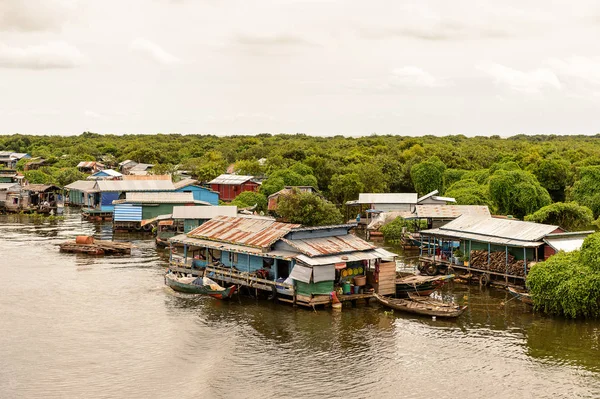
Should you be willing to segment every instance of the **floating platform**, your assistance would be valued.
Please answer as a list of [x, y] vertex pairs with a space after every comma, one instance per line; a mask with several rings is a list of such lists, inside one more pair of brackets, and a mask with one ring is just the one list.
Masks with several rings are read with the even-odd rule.
[[74, 253], [81, 253], [91, 255], [103, 255], [107, 254], [112, 255], [114, 254], [119, 255], [127, 255], [131, 254], [132, 243], [126, 243], [116, 242], [105, 240], [96, 240], [91, 237], [83, 236], [78, 236], [75, 241], [68, 241], [59, 245], [61, 252]]

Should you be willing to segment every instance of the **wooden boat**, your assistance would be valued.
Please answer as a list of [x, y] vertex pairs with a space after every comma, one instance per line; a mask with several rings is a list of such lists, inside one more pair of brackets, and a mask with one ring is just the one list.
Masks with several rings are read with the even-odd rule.
[[399, 299], [384, 297], [378, 294], [374, 294], [378, 301], [383, 305], [393, 309], [415, 314], [448, 318], [458, 318], [467, 308], [467, 306], [460, 306], [453, 303], [448, 303], [427, 297], [423, 297], [412, 299]]
[[453, 279], [455, 275], [435, 276], [411, 275], [406, 277], [396, 278], [396, 297], [403, 298], [407, 298], [409, 293], [424, 296], [428, 296], [434, 291], [440, 288], [447, 282]]
[[236, 290], [236, 286], [232, 285], [231, 287], [225, 288], [221, 286], [212, 280], [206, 277], [178, 277], [175, 273], [169, 272], [165, 275], [165, 284], [174, 290], [179, 292], [193, 294], [200, 294], [214, 297], [218, 299], [227, 299], [231, 297]]
[[511, 294], [522, 302], [529, 305], [533, 306], [533, 301], [530, 295], [525, 289], [519, 287], [511, 286], [506, 287]]

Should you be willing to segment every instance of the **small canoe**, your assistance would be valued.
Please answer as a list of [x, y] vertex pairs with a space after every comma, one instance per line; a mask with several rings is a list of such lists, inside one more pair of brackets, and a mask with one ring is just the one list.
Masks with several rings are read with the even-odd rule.
[[435, 276], [411, 275], [396, 279], [396, 297], [405, 298], [409, 296], [409, 293], [423, 296], [427, 296], [436, 290], [440, 288], [447, 282], [453, 279], [455, 275]]
[[384, 297], [377, 294], [374, 294], [377, 300], [383, 305], [393, 309], [415, 314], [448, 318], [458, 318], [467, 308], [467, 306], [460, 306], [452, 303], [448, 303], [440, 301], [427, 297], [411, 299], [399, 299]]
[[533, 306], [533, 301], [530, 295], [525, 289], [519, 287], [511, 286], [506, 287], [511, 294], [522, 302], [529, 305]]
[[212, 280], [206, 277], [180, 277], [173, 273], [169, 272], [165, 275], [165, 284], [174, 290], [182, 293], [207, 295], [219, 299], [227, 299], [232, 296], [236, 289], [236, 285], [226, 288], [221, 286]]

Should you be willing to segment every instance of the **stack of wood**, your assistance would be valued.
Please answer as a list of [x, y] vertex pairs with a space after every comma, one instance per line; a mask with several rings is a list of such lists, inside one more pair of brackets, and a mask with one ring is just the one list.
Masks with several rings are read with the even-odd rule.
[[93, 255], [116, 254], [130, 254], [132, 246], [131, 243], [126, 243], [100, 240], [96, 240], [89, 236], [77, 236], [76, 241], [68, 241], [60, 244], [60, 252], [80, 253]]
[[488, 251], [484, 250], [475, 250], [471, 252], [471, 267], [482, 270], [487, 270], [498, 273], [520, 276], [524, 276], [524, 260], [515, 261], [515, 257], [508, 253], [508, 263], [507, 260], [506, 251], [501, 251], [491, 252], [489, 255], [489, 265], [488, 262]]

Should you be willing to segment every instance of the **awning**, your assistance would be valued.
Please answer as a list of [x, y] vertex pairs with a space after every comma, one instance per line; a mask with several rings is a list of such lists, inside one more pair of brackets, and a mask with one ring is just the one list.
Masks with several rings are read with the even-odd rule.
[[303, 266], [296, 264], [292, 270], [293, 271], [289, 274], [292, 279], [306, 283], [310, 283], [311, 278], [313, 270], [312, 268]]
[[323, 266], [318, 266], [313, 268], [313, 280], [315, 283], [323, 281], [331, 281], [335, 280], [335, 269], [334, 265], [327, 265]]
[[374, 259], [392, 259], [399, 256], [382, 248], [377, 248], [367, 251], [360, 251], [336, 255], [313, 257], [309, 257], [305, 255], [299, 255], [295, 258], [309, 266], [327, 265], [331, 264], [332, 265], [350, 262]]

